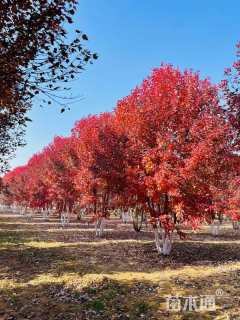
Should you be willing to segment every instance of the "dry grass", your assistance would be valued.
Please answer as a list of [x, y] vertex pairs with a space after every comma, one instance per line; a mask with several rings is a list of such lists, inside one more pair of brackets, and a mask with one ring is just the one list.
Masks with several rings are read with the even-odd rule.
[[[15, 215], [0, 215], [0, 319], [11, 319], [61, 320], [90, 319], [157, 319], [181, 320], [222, 319], [240, 319], [240, 237], [237, 233], [233, 235], [229, 225], [224, 226], [222, 233], [217, 239], [209, 235], [209, 228], [205, 227], [197, 233], [193, 234], [190, 240], [183, 242], [176, 239], [173, 252], [171, 257], [160, 257], [155, 250], [151, 233], [147, 231], [137, 234], [132, 231], [131, 225], [123, 225], [117, 220], [109, 222], [107, 232], [104, 239], [95, 239], [92, 226], [88, 226], [83, 223], [73, 223], [67, 228], [63, 229], [56, 219], [45, 223], [39, 219], [28, 222], [23, 218]], [[217, 291], [216, 300], [217, 307], [215, 311], [195, 312], [169, 312], [166, 308], [166, 295], [188, 296], [215, 295]]]

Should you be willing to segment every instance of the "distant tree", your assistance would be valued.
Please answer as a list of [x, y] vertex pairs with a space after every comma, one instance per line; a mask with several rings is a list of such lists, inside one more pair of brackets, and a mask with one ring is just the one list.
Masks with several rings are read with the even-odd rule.
[[236, 46], [237, 49], [235, 62], [233, 63], [231, 67], [225, 69], [225, 79], [222, 81], [221, 86], [223, 94], [224, 102], [225, 102], [224, 107], [226, 116], [233, 127], [234, 131], [233, 132], [233, 138], [231, 141], [234, 147], [235, 151], [240, 151], [240, 41]]
[[[74, 140], [70, 137], [65, 138], [61, 137], [55, 137], [52, 143], [47, 146], [43, 151], [43, 159], [42, 163], [45, 167], [45, 173], [42, 179], [44, 183], [47, 187], [48, 192], [48, 203], [50, 203], [56, 207], [59, 213], [69, 211], [67, 212], [72, 212], [75, 203], [78, 199], [79, 196], [76, 189], [74, 181], [75, 176], [79, 161], [77, 157], [76, 152], [74, 146]], [[39, 180], [39, 173], [38, 178]]]
[[225, 186], [223, 194], [221, 196], [222, 199], [225, 199], [225, 207], [227, 211], [234, 221], [240, 220], [239, 200], [240, 198], [239, 190], [240, 184], [240, 41], [236, 46], [236, 57], [234, 62], [231, 67], [225, 69], [225, 78], [222, 82], [221, 85], [223, 96], [223, 100], [224, 104], [223, 107], [225, 111], [225, 117], [230, 125], [231, 125], [232, 131], [231, 139], [229, 141], [232, 147], [233, 153], [231, 161], [231, 168], [228, 172], [228, 175], [224, 177]]
[[27, 174], [27, 165], [23, 166], [20, 166], [9, 172], [4, 176], [3, 180], [5, 187], [8, 191], [8, 202], [11, 204], [17, 203], [22, 206], [24, 207], [28, 205], [29, 201], [29, 199], [27, 189], [29, 185], [29, 182]]
[[103, 230], [101, 226], [104, 222], [104, 218], [108, 217], [111, 210], [119, 205], [118, 201], [118, 195], [124, 191], [126, 181], [124, 159], [124, 155], [123, 151], [126, 144], [126, 136], [118, 133], [114, 124], [114, 115], [111, 113], [104, 113], [98, 116], [91, 116], [77, 122], [72, 131], [73, 136], [76, 140], [77, 152], [80, 161], [77, 173], [75, 177], [75, 181], [76, 187], [79, 191], [80, 196], [79, 200], [82, 207], [88, 207], [93, 215], [95, 220], [99, 223], [99, 236]]
[[37, 209], [47, 210], [53, 207], [60, 213], [67, 211], [72, 211], [75, 202], [79, 198], [74, 183], [74, 176], [75, 170], [78, 160], [74, 154], [73, 139], [69, 138], [55, 137], [53, 142], [46, 147], [40, 153], [34, 154], [25, 166], [17, 168], [6, 174], [3, 179], [3, 182], [10, 192], [9, 197], [9, 202], [13, 203], [16, 202], [23, 206], [36, 210]]
[[17, 147], [23, 143], [22, 138], [28, 119], [25, 113], [32, 107], [32, 100], [36, 95], [41, 95], [42, 99], [42, 103], [50, 104], [54, 102], [61, 104], [61, 113], [65, 110], [65, 104], [64, 96], [60, 97], [56, 91], [63, 89], [67, 89], [65, 86], [68, 81], [74, 79], [76, 75], [82, 71], [87, 63], [97, 58], [96, 53], [92, 54], [81, 42], [88, 40], [87, 36], [80, 31], [76, 30], [74, 39], [67, 42], [67, 33], [66, 29], [67, 25], [73, 23], [73, 16], [77, 9], [78, 0], [10, 0], [2, 0], [0, 4], [0, 170], [5, 169], [7, 159]]

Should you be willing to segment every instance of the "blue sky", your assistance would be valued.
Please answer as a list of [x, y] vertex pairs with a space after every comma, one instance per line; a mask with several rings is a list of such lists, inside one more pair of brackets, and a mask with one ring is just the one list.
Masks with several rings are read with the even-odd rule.
[[190, 68], [199, 71], [202, 77], [209, 76], [213, 82], [218, 82], [223, 76], [223, 69], [230, 65], [234, 59], [235, 49], [235, 44], [240, 38], [240, 1], [226, 0], [137, 0], [81, 0], [75, 25], [88, 34], [89, 38], [88, 46], [99, 54], [99, 59], [82, 74], [80, 78], [73, 84], [72, 93], [84, 96], [83, 100], [72, 107], [70, 111], [60, 114], [59, 108], [50, 107], [40, 108], [36, 102], [30, 116], [33, 121], [28, 127], [26, 136], [27, 146], [18, 150], [15, 157], [10, 163], [12, 167], [24, 164], [35, 153], [51, 142], [55, 135], [68, 135], [76, 120], [91, 113], [98, 113], [112, 110], [116, 104], [117, 100], [126, 95], [149, 74], [154, 67], [158, 67], [163, 62], [168, 62], [183, 69]]

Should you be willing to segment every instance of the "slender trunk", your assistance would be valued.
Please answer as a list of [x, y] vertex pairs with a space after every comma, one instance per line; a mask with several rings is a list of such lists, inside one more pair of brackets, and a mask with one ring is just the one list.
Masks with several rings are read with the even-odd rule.
[[232, 221], [232, 225], [234, 230], [239, 230], [239, 225], [240, 227], [239, 222], [240, 221]]
[[159, 254], [161, 254], [161, 246], [159, 234], [158, 228], [155, 228], [154, 231], [155, 238], [155, 242], [156, 248]]
[[159, 234], [159, 227], [156, 227], [154, 230], [155, 240], [156, 248], [159, 254], [166, 255], [170, 255], [172, 248], [172, 233], [167, 233], [164, 229], [162, 232], [162, 242], [161, 242]]
[[106, 218], [100, 217], [102, 218], [98, 218], [96, 222], [95, 227], [96, 236], [98, 237], [102, 237], [103, 233], [104, 233], [105, 219]]
[[211, 232], [213, 236], [217, 237], [219, 235], [220, 227], [220, 222], [218, 221], [214, 221], [211, 227]]
[[49, 215], [47, 210], [45, 208], [43, 211], [43, 219], [44, 221], [48, 221], [48, 215]]
[[163, 231], [162, 238], [163, 236], [162, 242], [163, 240], [162, 250], [162, 254], [165, 255], [170, 255], [172, 248], [172, 233], [166, 233], [166, 231]]
[[100, 230], [99, 235], [101, 238], [104, 232], [105, 222], [105, 218], [102, 218], [101, 221], [100, 226]]
[[28, 221], [31, 221], [32, 219], [32, 209], [28, 208], [27, 210], [26, 208], [26, 216]]
[[139, 212], [139, 211], [137, 208], [133, 211], [132, 216], [133, 227], [136, 232], [140, 232], [142, 227], [144, 215], [143, 217], [143, 211]]
[[144, 220], [146, 229], [148, 229], [148, 222], [146, 214], [145, 215]]
[[69, 223], [69, 213], [68, 211], [65, 211], [61, 212], [61, 219], [60, 217], [62, 226], [63, 227]]

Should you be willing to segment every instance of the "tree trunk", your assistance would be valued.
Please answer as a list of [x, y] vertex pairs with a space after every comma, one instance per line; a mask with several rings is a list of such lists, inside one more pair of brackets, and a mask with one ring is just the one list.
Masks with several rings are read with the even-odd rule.
[[154, 231], [155, 238], [155, 242], [156, 248], [159, 254], [161, 254], [161, 246], [159, 234], [158, 228], [155, 228]]
[[69, 221], [69, 213], [66, 211], [62, 212], [61, 213], [61, 221], [62, 227], [65, 227], [65, 225], [68, 225]]
[[232, 225], [234, 230], [239, 230], [239, 221], [232, 221]]
[[217, 237], [219, 234], [220, 228], [220, 224], [219, 220], [215, 221], [214, 221], [211, 227], [211, 232], [213, 236]]
[[98, 237], [102, 237], [102, 236], [104, 232], [105, 220], [105, 218], [101, 217], [102, 218], [98, 218], [95, 225], [96, 236]]
[[170, 255], [172, 248], [172, 232], [171, 234], [167, 233], [164, 230], [162, 236], [163, 237], [162, 242], [163, 240], [162, 250], [162, 254], [165, 255]]
[[135, 210], [132, 215], [133, 225], [133, 227], [136, 232], [140, 232], [142, 227], [143, 221], [143, 215], [144, 215], [142, 211], [141, 213], [137, 210]]
[[161, 244], [159, 233], [159, 227], [158, 227], [154, 229], [155, 239], [156, 248], [159, 254], [166, 255], [170, 255], [172, 248], [172, 233], [166, 233], [166, 231], [164, 230], [162, 230], [162, 242]]
[[48, 221], [48, 216], [49, 214], [47, 210], [43, 210], [43, 219], [44, 221]]
[[121, 215], [122, 219], [122, 222], [125, 224], [129, 222], [130, 220], [130, 215], [128, 211], [123, 211]]

